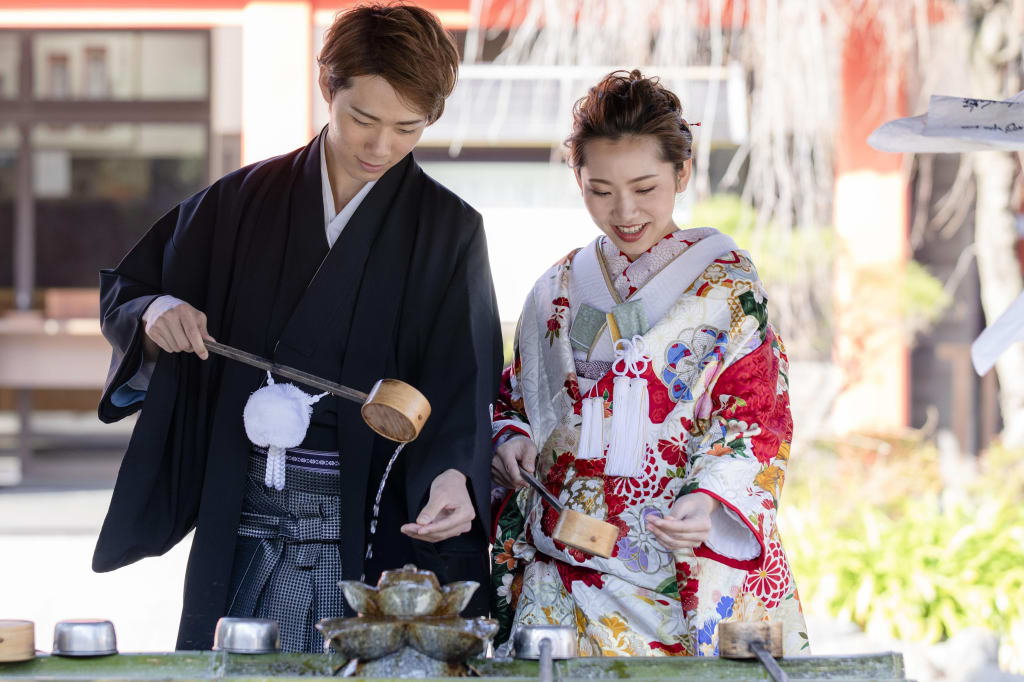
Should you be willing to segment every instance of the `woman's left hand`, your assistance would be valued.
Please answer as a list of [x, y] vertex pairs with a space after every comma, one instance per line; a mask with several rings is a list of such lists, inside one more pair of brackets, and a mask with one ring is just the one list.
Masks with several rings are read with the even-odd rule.
[[720, 502], [707, 494], [698, 492], [685, 495], [676, 500], [667, 517], [646, 516], [646, 525], [662, 545], [670, 551], [697, 547], [708, 539], [711, 527], [710, 515]]

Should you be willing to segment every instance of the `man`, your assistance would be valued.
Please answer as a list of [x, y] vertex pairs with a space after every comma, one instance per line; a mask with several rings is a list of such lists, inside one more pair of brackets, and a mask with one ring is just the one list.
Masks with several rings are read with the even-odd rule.
[[[410, 154], [426, 126], [438, 119], [455, 82], [459, 55], [434, 15], [416, 6], [360, 7], [340, 16], [328, 32], [320, 58], [319, 86], [329, 106], [330, 124], [306, 147], [231, 173], [163, 216], [115, 269], [101, 272], [102, 326], [115, 351], [98, 415], [109, 423], [141, 409], [96, 548], [92, 568], [104, 572], [167, 551], [194, 527], [177, 648], [209, 649], [216, 620], [225, 615], [272, 617], [281, 622], [284, 649], [318, 651], [323, 642], [312, 626], [319, 618], [341, 616], [340, 578], [375, 581], [381, 571], [411, 562], [438, 573], [441, 581], [488, 578], [485, 534], [490, 460], [488, 405], [496, 391], [501, 362], [501, 340], [481, 218], [477, 212], [424, 174]], [[359, 405], [327, 396], [316, 404], [305, 442], [287, 455], [286, 484], [282, 492], [262, 485], [266, 454], [254, 451], [243, 429], [242, 410], [248, 396], [266, 381], [265, 372], [209, 354], [203, 342], [213, 339], [364, 391], [383, 377], [402, 379], [424, 392], [434, 410], [418, 439], [403, 450], [385, 488], [371, 558], [365, 561], [370, 508], [394, 444], [374, 435], [360, 418]], [[481, 594], [469, 610], [484, 613], [487, 597]]]

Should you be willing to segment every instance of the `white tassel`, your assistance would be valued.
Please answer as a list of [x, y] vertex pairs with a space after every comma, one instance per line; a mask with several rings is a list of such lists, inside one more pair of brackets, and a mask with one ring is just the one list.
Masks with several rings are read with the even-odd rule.
[[631, 340], [621, 339], [616, 343], [616, 360], [612, 367], [616, 375], [613, 381], [613, 408], [611, 433], [605, 470], [607, 476], [637, 477], [641, 475], [646, 456], [646, 425], [649, 420], [649, 401], [647, 380], [639, 377], [649, 366], [650, 361], [642, 337], [634, 336]]
[[582, 419], [580, 443], [577, 454], [577, 459], [598, 459], [604, 455], [604, 397], [593, 397], [582, 400]]
[[268, 448], [265, 475], [265, 485], [280, 490], [284, 489], [286, 474], [286, 452], [288, 448], [298, 447], [304, 439], [309, 425], [313, 404], [328, 394], [309, 395], [293, 384], [276, 384], [268, 371], [267, 385], [254, 392], [249, 398], [243, 410], [243, 420], [247, 436], [254, 445]]
[[274, 486], [276, 490], [283, 490], [285, 485], [286, 469], [286, 453], [282, 453], [282, 456], [278, 458], [276, 468], [274, 480]]
[[285, 473], [286, 453], [286, 449], [276, 446], [271, 446], [268, 448], [265, 474], [265, 485], [269, 488], [273, 488], [277, 490], [283, 490], [285, 483]]

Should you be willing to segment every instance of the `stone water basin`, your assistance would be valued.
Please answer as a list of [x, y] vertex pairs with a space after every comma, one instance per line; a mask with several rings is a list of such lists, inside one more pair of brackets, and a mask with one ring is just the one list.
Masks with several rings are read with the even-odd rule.
[[420, 653], [436, 660], [450, 662], [461, 661], [482, 653], [486, 642], [497, 632], [498, 626], [495, 621], [484, 618], [468, 619], [446, 616], [411, 619], [385, 616], [363, 616], [355, 619], [330, 619], [319, 622], [316, 626], [330, 642], [333, 649], [347, 658], [377, 659], [399, 651], [406, 646], [410, 646]]
[[[218, 682], [224, 680], [282, 682], [307, 682], [311, 679], [339, 680], [347, 663], [339, 655], [282, 653], [257, 655], [205, 651], [180, 652], [123, 654], [88, 659], [59, 657], [42, 654], [29, 661], [0, 664], [0, 679], [15, 682], [83, 682], [87, 680], [163, 682]], [[694, 657], [690, 658], [589, 658], [555, 662], [555, 679], [564, 682], [596, 682], [614, 680], [629, 680], [633, 682], [732, 681], [766, 680], [767, 676], [757, 662]], [[903, 681], [905, 677], [901, 655], [892, 653], [844, 656], [789, 657], [778, 661], [792, 680], [873, 681]], [[537, 661], [486, 659], [475, 658], [468, 661], [469, 673], [489, 682], [536, 682], [539, 670]], [[447, 682], [466, 681], [452, 674], [435, 678]], [[396, 675], [367, 675], [378, 679], [400, 677]], [[361, 679], [358, 674], [348, 680]]]
[[412, 564], [384, 572], [375, 588], [356, 581], [339, 581], [348, 603], [359, 613], [355, 618], [324, 619], [316, 625], [333, 650], [350, 659], [358, 659], [361, 672], [392, 676], [423, 676], [464, 672], [467, 658], [479, 655], [499, 628], [495, 620], [483, 618], [462, 618], [458, 615], [466, 606], [479, 585], [471, 580], [441, 585], [433, 572], [418, 569]]

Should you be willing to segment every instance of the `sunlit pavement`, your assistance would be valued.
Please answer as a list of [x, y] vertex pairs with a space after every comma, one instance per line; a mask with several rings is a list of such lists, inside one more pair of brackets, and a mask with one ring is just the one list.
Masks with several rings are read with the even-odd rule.
[[96, 574], [90, 568], [93, 547], [107, 507], [121, 452], [39, 452], [24, 469], [22, 485], [12, 488], [0, 488], [0, 559], [3, 567], [0, 582], [0, 619], [21, 618], [36, 622], [36, 649], [51, 650], [53, 627], [58, 620], [74, 618], [106, 618], [114, 622], [121, 651], [160, 651], [173, 649], [181, 605], [182, 582], [190, 541], [190, 537], [162, 557], [145, 560], [112, 573]]

